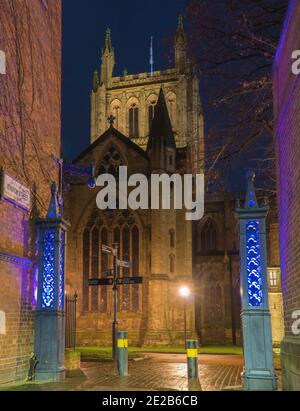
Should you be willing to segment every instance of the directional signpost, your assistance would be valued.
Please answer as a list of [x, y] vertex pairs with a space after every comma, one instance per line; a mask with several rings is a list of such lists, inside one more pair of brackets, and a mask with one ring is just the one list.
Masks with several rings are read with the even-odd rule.
[[103, 272], [108, 278], [91, 278], [87, 281], [89, 286], [107, 286], [112, 285], [114, 300], [114, 314], [112, 326], [112, 337], [113, 359], [116, 359], [117, 349], [117, 330], [118, 326], [117, 319], [117, 294], [118, 286], [122, 285], [126, 285], [141, 284], [143, 281], [143, 277], [139, 276], [131, 277], [118, 277], [118, 267], [131, 268], [131, 263], [128, 261], [122, 261], [117, 258], [118, 252], [118, 244], [115, 242], [114, 247], [110, 247], [106, 245], [102, 245], [101, 249], [103, 253], [105, 253], [113, 256], [114, 260], [114, 269]]

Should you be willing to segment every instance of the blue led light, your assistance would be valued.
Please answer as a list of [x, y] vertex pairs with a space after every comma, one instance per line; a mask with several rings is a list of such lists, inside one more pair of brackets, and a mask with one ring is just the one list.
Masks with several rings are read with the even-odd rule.
[[44, 234], [44, 245], [42, 267], [42, 308], [53, 308], [54, 304], [54, 286], [55, 278], [54, 280], [55, 270], [55, 230], [46, 230]]
[[262, 279], [261, 269], [260, 242], [259, 221], [248, 221], [246, 225], [246, 237], [247, 259], [247, 271], [248, 293], [248, 301], [250, 306], [257, 307], [262, 306], [263, 302]]
[[62, 229], [61, 233], [60, 244], [60, 255], [59, 274], [59, 309], [63, 309], [64, 305], [64, 268], [65, 248], [65, 233]]

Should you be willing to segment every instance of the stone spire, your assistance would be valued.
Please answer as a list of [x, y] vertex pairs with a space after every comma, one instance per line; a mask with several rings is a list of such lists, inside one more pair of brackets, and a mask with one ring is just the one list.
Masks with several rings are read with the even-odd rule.
[[151, 160], [152, 168], [173, 172], [175, 166], [176, 150], [176, 144], [165, 99], [163, 90], [161, 87], [157, 104], [155, 107], [155, 113], [153, 118], [150, 132], [147, 147], [147, 152]]
[[105, 43], [105, 49], [103, 50], [106, 50], [110, 52], [113, 50], [111, 40], [111, 33], [110, 28], [107, 28], [106, 32]]
[[175, 66], [181, 71], [184, 69], [186, 61], [187, 55], [187, 43], [186, 36], [184, 30], [183, 23], [183, 19], [181, 15], [179, 15], [178, 19], [178, 23], [177, 30], [175, 36], [174, 46], [175, 52]]
[[109, 28], [107, 28], [106, 32], [105, 41], [105, 45], [103, 49], [102, 50], [102, 54], [101, 75], [101, 83], [105, 84], [105, 86], [109, 86], [111, 84], [111, 80], [113, 75], [113, 71], [115, 63], [115, 57], [114, 48], [112, 47], [111, 36], [111, 32]]

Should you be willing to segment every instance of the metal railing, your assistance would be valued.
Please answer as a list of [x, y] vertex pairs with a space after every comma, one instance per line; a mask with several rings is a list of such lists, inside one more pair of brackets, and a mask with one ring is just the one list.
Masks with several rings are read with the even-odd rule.
[[74, 295], [66, 295], [65, 298], [65, 348], [68, 349], [74, 349], [75, 351], [76, 345], [76, 313], [77, 299], [77, 295], [75, 291]]

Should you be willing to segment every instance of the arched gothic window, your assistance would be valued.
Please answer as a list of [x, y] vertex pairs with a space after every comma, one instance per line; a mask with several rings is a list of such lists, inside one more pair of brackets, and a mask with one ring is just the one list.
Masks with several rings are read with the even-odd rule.
[[[140, 230], [133, 214], [126, 210], [121, 213], [106, 214], [110, 224], [105, 224], [100, 215], [99, 210], [94, 210], [91, 215], [83, 232], [82, 237], [83, 288], [83, 311], [99, 311], [102, 313], [106, 313], [108, 309], [108, 294], [111, 292], [109, 287], [104, 286], [100, 287], [88, 287], [88, 278], [96, 278], [105, 277], [107, 269], [110, 268], [108, 255], [101, 252], [102, 244], [112, 246], [114, 242], [118, 244], [118, 259], [132, 262], [130, 268], [120, 267], [118, 275], [122, 277], [138, 276], [140, 268], [139, 260], [140, 250]], [[141, 300], [141, 285], [125, 285], [118, 288], [118, 310], [125, 311], [139, 311]]]
[[148, 108], [148, 126], [149, 134], [151, 129], [153, 118], [154, 118], [156, 102], [155, 100], [151, 100], [149, 105]]
[[129, 108], [129, 138], [134, 138], [139, 136], [139, 109], [136, 103], [132, 103], [132, 104]]
[[211, 220], [207, 220], [203, 226], [200, 235], [201, 250], [204, 251], [213, 251], [217, 250], [217, 231], [215, 227], [215, 225]]

